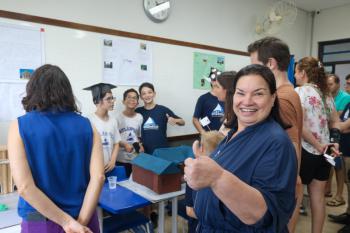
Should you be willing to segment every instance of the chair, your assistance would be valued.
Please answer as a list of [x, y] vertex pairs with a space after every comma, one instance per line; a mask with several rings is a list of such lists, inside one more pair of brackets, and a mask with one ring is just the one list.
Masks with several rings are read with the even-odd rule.
[[[114, 233], [124, 231], [129, 229], [136, 233], [141, 233], [145, 232], [149, 233], [153, 232], [153, 228], [151, 223], [149, 219], [141, 213], [135, 210], [128, 213], [118, 214], [114, 214], [107, 216], [103, 218], [103, 233]], [[116, 166], [111, 172], [106, 173], [106, 177], [111, 176], [117, 176], [117, 181], [122, 181], [127, 179], [125, 168], [122, 166]]]
[[[117, 181], [122, 181], [127, 179], [125, 168], [122, 166], [115, 166], [115, 168], [111, 171], [105, 174], [107, 175], [105, 175], [106, 177], [113, 176], [117, 176]], [[105, 181], [107, 182], [107, 178]]]

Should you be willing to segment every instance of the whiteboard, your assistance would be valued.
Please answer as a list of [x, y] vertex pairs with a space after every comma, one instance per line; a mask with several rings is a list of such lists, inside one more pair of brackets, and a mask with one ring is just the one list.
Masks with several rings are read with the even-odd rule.
[[[199, 52], [225, 56], [225, 70], [237, 70], [251, 63], [248, 56], [228, 54], [181, 46], [155, 42], [151, 42], [153, 50], [153, 78], [156, 91], [156, 103], [169, 107], [176, 114], [184, 119], [186, 123], [184, 127], [174, 126], [168, 126], [168, 136], [175, 136], [192, 134], [197, 133], [192, 123], [192, 117], [196, 101], [200, 95], [207, 92], [204, 90], [193, 90], [193, 52]], [[70, 81], [79, 106], [83, 115], [87, 115], [91, 113], [95, 110], [91, 94], [87, 91], [82, 91], [83, 88], [102, 81], [103, 63], [102, 54], [103, 38], [110, 35], [61, 27], [53, 26], [0, 18], [0, 22], [5, 22], [20, 25], [30, 25], [44, 28], [45, 44], [45, 53], [46, 63], [57, 65], [65, 72]], [[123, 92], [132, 86], [120, 86], [112, 91], [117, 98], [115, 111], [112, 114], [114, 115], [123, 110], [122, 99]], [[0, 122], [0, 144], [6, 143], [7, 134], [9, 122]], [[138, 89], [135, 85], [133, 88]]]
[[25, 94], [25, 88], [28, 80], [35, 69], [44, 64], [44, 48], [43, 33], [40, 28], [18, 25], [0, 23], [0, 94], [0, 99], [7, 100], [2, 102], [0, 106], [0, 121], [9, 121], [25, 113], [24, 109], [21, 105], [21, 101]]

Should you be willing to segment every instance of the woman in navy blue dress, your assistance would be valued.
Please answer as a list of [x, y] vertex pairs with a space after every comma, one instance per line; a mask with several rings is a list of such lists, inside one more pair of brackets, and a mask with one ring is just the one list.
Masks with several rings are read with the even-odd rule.
[[295, 188], [297, 165], [295, 151], [291, 142], [282, 127], [286, 127], [279, 117], [278, 101], [276, 97], [276, 85], [274, 77], [269, 69], [260, 65], [250, 65], [239, 71], [234, 85], [233, 109], [235, 114], [234, 119], [234, 126], [227, 136], [210, 157], [203, 156], [197, 142], [194, 143], [193, 148], [197, 159], [186, 159], [185, 164], [185, 178], [189, 186], [197, 191], [194, 200], [194, 209], [199, 221], [197, 232], [240, 232], [288, 232], [287, 224], [295, 206]]

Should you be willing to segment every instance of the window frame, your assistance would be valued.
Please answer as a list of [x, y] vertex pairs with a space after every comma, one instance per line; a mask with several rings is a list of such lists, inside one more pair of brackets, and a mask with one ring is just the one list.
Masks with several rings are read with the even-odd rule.
[[[323, 59], [326, 54], [329, 54], [327, 53], [325, 54], [324, 50], [325, 46], [337, 44], [348, 43], [350, 43], [350, 38], [345, 38], [347, 39], [342, 39], [327, 41], [318, 42], [318, 56], [319, 60], [323, 63], [324, 66], [331, 66], [332, 68], [332, 73], [334, 73], [335, 69], [335, 65], [340, 64], [349, 64], [350, 62], [350, 58], [349, 60], [341, 61], [323, 62]], [[343, 51], [346, 52], [350, 52], [350, 48], [349, 50]], [[337, 53], [339, 53], [338, 51]]]

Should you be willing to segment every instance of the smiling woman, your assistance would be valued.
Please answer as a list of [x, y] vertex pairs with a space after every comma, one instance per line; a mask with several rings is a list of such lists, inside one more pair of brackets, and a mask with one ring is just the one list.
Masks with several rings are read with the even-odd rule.
[[199, 222], [197, 232], [288, 232], [287, 224], [295, 205], [296, 159], [294, 147], [281, 126], [283, 126], [279, 116], [279, 107], [276, 95], [276, 84], [272, 72], [266, 67], [259, 65], [249, 65], [238, 72], [234, 84], [235, 91], [233, 108], [234, 112], [234, 125], [233, 129], [210, 156], [202, 156], [201, 150], [197, 148], [198, 142], [195, 143], [193, 147], [196, 159], [186, 159], [185, 164], [185, 173], [188, 185], [192, 188], [198, 190], [194, 202], [194, 209]]
[[272, 94], [269, 90], [268, 85], [259, 75], [253, 74], [244, 76], [237, 82], [236, 89], [234, 96], [234, 102], [233, 107], [238, 119], [238, 132], [245, 129], [246, 127], [257, 123], [267, 118], [270, 113], [272, 107], [276, 98], [276, 93]]
[[240, 71], [237, 75], [234, 85], [235, 93], [234, 91], [233, 108], [237, 124], [237, 133], [243, 130], [248, 126], [264, 121], [269, 115], [283, 127], [286, 128], [277, 111], [279, 104], [276, 98], [276, 86], [273, 74], [269, 69], [264, 68], [260, 65], [251, 65]]

